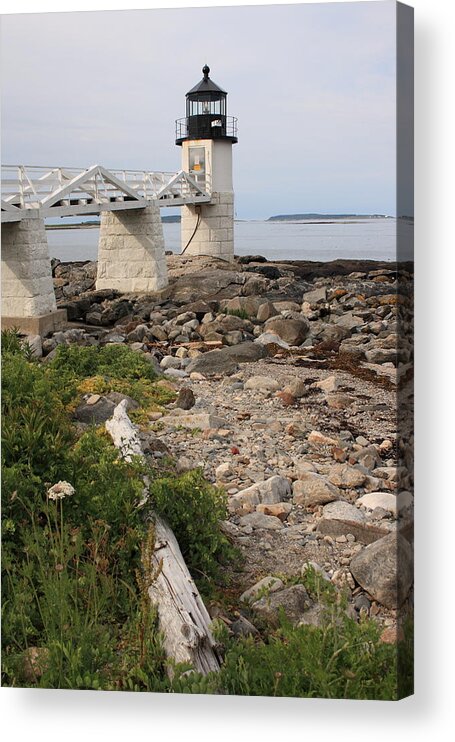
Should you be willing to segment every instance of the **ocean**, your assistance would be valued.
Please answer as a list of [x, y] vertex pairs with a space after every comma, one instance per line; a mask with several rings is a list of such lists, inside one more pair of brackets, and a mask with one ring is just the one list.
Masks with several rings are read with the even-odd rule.
[[[400, 260], [412, 260], [413, 226], [412, 222], [390, 218], [356, 219], [327, 222], [317, 221], [295, 222], [241, 221], [235, 222], [235, 253], [239, 255], [261, 255], [270, 260], [305, 260], [328, 261], [339, 259], [362, 259], [394, 261], [396, 256], [397, 229], [400, 229]], [[47, 230], [50, 256], [65, 261], [96, 260], [99, 231], [98, 227], [92, 228]], [[180, 223], [163, 223], [166, 249], [178, 253], [180, 249]]]

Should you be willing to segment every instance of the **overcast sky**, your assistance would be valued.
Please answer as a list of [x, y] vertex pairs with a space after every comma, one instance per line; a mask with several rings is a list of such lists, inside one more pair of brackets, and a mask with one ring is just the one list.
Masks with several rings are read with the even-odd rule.
[[261, 218], [280, 213], [312, 212], [395, 213], [395, 5], [394, 1], [332, 4], [259, 6], [13, 15], [2, 17], [2, 163], [9, 164], [63, 165], [82, 168], [99, 162], [109, 168], [179, 170], [181, 150], [174, 143], [174, 119], [184, 116], [185, 93], [201, 79], [204, 62], [210, 65], [212, 79], [228, 92], [228, 113], [239, 118], [239, 143], [234, 146], [234, 177], [237, 218]]

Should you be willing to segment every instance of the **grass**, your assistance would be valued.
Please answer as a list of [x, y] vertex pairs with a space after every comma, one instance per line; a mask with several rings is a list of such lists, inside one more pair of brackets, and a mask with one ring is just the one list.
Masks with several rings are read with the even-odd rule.
[[224, 311], [226, 314], [231, 316], [235, 316], [241, 319], [247, 320], [250, 319], [250, 315], [243, 309], [229, 309]]

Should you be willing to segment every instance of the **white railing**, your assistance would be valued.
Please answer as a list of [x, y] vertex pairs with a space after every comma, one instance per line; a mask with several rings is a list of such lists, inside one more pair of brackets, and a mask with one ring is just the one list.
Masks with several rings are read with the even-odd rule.
[[98, 164], [87, 169], [56, 167], [3, 165], [1, 171], [1, 193], [2, 221], [10, 221], [20, 219], [29, 209], [39, 209], [42, 216], [65, 216], [126, 208], [143, 208], [148, 200], [158, 201], [160, 206], [167, 206], [210, 201], [210, 195], [207, 189], [199, 184], [184, 171], [178, 173], [131, 170], [109, 170]]

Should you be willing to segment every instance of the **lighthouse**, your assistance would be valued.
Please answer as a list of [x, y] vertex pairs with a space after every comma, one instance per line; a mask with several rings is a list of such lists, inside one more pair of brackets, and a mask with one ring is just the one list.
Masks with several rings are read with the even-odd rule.
[[234, 260], [234, 199], [232, 169], [232, 145], [237, 143], [237, 119], [227, 115], [227, 93], [210, 78], [210, 68], [206, 65], [202, 68], [203, 79], [186, 94], [186, 117], [176, 121], [176, 144], [182, 147], [182, 169], [190, 175], [211, 197], [210, 203], [181, 206], [181, 241], [182, 253], [189, 255], [208, 255], [227, 260]]

